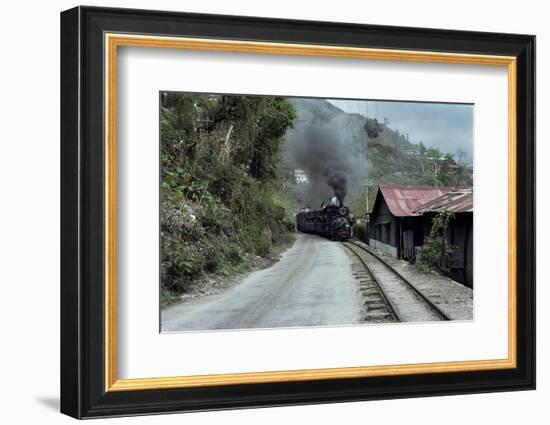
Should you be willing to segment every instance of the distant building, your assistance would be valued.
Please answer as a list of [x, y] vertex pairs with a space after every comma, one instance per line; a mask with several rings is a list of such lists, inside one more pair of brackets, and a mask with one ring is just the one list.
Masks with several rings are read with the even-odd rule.
[[296, 184], [301, 184], [308, 183], [308, 178], [304, 170], [299, 169], [295, 169], [293, 174], [294, 176], [294, 180]]
[[455, 219], [451, 221], [448, 230], [448, 239], [451, 244], [457, 247], [451, 266], [451, 277], [456, 280], [468, 286], [472, 286], [473, 282], [472, 271], [472, 238], [473, 202], [472, 189], [455, 189], [447, 187], [388, 185], [380, 185], [370, 217], [368, 233], [368, 244], [397, 258], [413, 261], [421, 250], [425, 239], [429, 236], [433, 216], [440, 210], [449, 210], [455, 212]]
[[410, 157], [415, 157], [420, 155], [420, 151], [412, 149], [408, 150], [407, 149], [404, 153]]
[[463, 164], [451, 164], [453, 165], [449, 165], [449, 171], [448, 169], [449, 174], [454, 174], [452, 175], [461, 174], [472, 176], [473, 174], [473, 168], [471, 165]]

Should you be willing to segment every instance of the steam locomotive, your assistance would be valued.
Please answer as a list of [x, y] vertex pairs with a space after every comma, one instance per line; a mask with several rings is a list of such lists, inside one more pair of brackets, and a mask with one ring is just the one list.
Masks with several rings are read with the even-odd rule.
[[322, 205], [320, 210], [309, 211], [307, 208], [303, 210], [296, 215], [296, 220], [297, 230], [306, 233], [311, 233], [320, 235], [328, 238], [332, 240], [346, 240], [352, 238], [353, 234], [353, 226], [354, 222], [353, 217], [350, 213], [349, 209], [343, 205], [328, 204], [330, 205]]

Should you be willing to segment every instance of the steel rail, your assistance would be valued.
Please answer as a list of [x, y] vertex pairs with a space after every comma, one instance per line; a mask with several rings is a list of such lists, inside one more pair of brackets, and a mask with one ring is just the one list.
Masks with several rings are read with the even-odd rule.
[[352, 241], [347, 241], [348, 243], [353, 245], [367, 253], [375, 258], [379, 261], [388, 269], [397, 276], [404, 282], [419, 296], [434, 310], [440, 315], [442, 319], [448, 321], [452, 319], [443, 311], [418, 288], [399, 272], [382, 258], [378, 255], [363, 246], [356, 243]]
[[395, 320], [399, 322], [403, 322], [402, 318], [399, 314], [397, 309], [393, 302], [387, 295], [375, 274], [371, 271], [369, 267], [365, 261], [357, 252], [347, 245], [347, 241], [341, 241], [342, 245], [352, 252], [359, 260], [363, 265], [372, 278], [379, 292], [381, 297], [389, 312]]

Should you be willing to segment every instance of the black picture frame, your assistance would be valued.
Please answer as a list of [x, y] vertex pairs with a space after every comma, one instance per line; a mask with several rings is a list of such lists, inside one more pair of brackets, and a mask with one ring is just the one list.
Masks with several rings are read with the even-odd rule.
[[[530, 35], [473, 32], [244, 17], [123, 9], [77, 7], [61, 13], [61, 413], [80, 418], [320, 403], [535, 389], [535, 37]], [[105, 255], [104, 236], [104, 135], [104, 36], [106, 32], [289, 43], [514, 56], [517, 61], [517, 367], [513, 369], [287, 382], [113, 392], [105, 391], [104, 288]]]

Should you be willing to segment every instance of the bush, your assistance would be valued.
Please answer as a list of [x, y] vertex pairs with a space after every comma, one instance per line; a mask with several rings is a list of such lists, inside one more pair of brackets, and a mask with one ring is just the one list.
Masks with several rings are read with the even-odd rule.
[[358, 239], [366, 243], [368, 243], [368, 237], [367, 228], [366, 224], [362, 223], [358, 223], [354, 225], [354, 231]]
[[226, 245], [224, 248], [224, 255], [225, 259], [229, 264], [234, 265], [241, 263], [242, 259], [240, 250], [239, 249], [236, 245]]
[[198, 250], [194, 247], [188, 245], [180, 240], [169, 235], [163, 234], [161, 240], [162, 240], [161, 253], [162, 258], [161, 265], [161, 281], [163, 287], [173, 291], [180, 292], [184, 291], [192, 280], [196, 279], [202, 274], [204, 265], [204, 257], [201, 252], [200, 247]]
[[442, 210], [432, 218], [432, 226], [429, 237], [425, 240], [416, 264], [420, 269], [425, 271], [429, 270], [433, 270], [445, 273], [449, 271], [449, 264], [453, 253], [456, 248], [447, 242], [447, 230], [450, 220], [454, 218], [454, 212]]
[[214, 246], [210, 246], [204, 250], [204, 263], [203, 261], [205, 271], [211, 273], [215, 272], [222, 263], [224, 259], [223, 253], [218, 247]]

